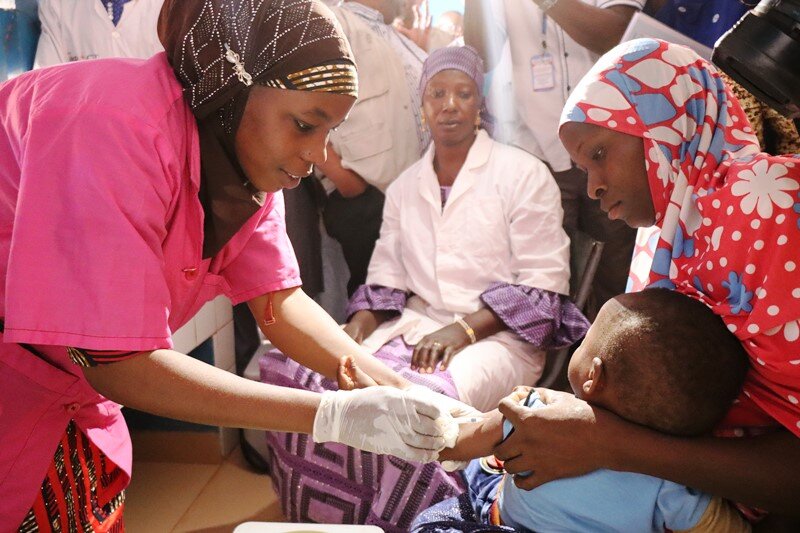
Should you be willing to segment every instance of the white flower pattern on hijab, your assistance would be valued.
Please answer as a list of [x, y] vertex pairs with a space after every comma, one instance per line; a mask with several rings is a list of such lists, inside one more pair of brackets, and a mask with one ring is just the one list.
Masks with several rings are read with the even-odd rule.
[[773, 213], [773, 204], [780, 208], [785, 209], [792, 207], [794, 200], [790, 193], [797, 190], [800, 186], [797, 181], [787, 177], [788, 168], [780, 163], [771, 164], [766, 160], [759, 160], [754, 164], [752, 169], [746, 169], [739, 173], [740, 180], [732, 185], [732, 194], [743, 197], [740, 205], [743, 212], [749, 215], [755, 210], [761, 218], [771, 218]]

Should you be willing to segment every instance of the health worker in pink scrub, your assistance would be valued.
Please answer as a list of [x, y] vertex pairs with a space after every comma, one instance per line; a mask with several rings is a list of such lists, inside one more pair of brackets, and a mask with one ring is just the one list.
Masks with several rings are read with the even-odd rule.
[[[164, 416], [206, 424], [311, 433], [316, 442], [335, 442], [418, 461], [432, 461], [444, 444], [443, 430], [450, 415], [435, 396], [409, 392], [405, 381], [363, 351], [302, 290], [296, 260], [286, 234], [282, 189], [294, 187], [325, 159], [329, 132], [345, 119], [358, 94], [353, 56], [337, 22], [327, 8], [313, 0], [166, 0], [159, 21], [159, 35], [166, 51], [147, 60], [114, 59], [86, 61], [30, 72], [0, 86], [0, 316], [3, 328], [0, 350], [0, 530], [74, 530], [121, 531], [124, 494], [131, 472], [131, 444], [119, 403]], [[171, 350], [171, 335], [210, 300], [223, 293], [234, 303], [247, 301], [267, 337], [283, 352], [332, 379], [339, 376], [341, 355], [352, 354], [348, 384], [359, 389], [318, 394], [251, 382]]]

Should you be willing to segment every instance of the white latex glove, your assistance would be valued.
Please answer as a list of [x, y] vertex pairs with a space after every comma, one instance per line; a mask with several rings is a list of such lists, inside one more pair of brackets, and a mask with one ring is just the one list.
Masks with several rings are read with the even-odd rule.
[[[471, 406], [460, 401], [439, 393], [420, 385], [414, 385], [406, 390], [422, 397], [427, 397], [438, 404], [453, 417], [455, 424], [448, 424], [445, 428], [445, 448], [451, 448], [455, 446], [459, 433], [459, 423], [468, 421], [472, 422], [484, 417], [483, 413]], [[469, 464], [469, 461], [454, 461], [449, 460], [440, 462], [445, 471], [451, 472], [463, 469]]]
[[439, 406], [454, 419], [455, 424], [447, 424], [445, 428], [445, 448], [452, 448], [456, 443], [458, 435], [458, 424], [468, 421], [476, 421], [484, 416], [482, 412], [467, 404], [443, 394], [435, 392], [425, 386], [419, 385], [413, 385], [406, 390], [417, 397], [421, 398], [425, 398]]
[[374, 386], [351, 391], [328, 391], [323, 394], [315, 417], [312, 435], [314, 442], [337, 442], [370, 452], [393, 455], [409, 461], [422, 462], [431, 462], [436, 460], [439, 451], [445, 447], [444, 431], [450, 424], [454, 424], [449, 414], [428, 397], [416, 395], [408, 391], [386, 386]]
[[443, 469], [447, 472], [453, 472], [465, 469], [469, 465], [469, 461], [445, 460], [440, 463]]

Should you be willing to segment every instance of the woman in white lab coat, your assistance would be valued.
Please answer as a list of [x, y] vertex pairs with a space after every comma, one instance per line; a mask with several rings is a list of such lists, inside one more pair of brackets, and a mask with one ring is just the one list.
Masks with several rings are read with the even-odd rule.
[[566, 297], [569, 287], [569, 241], [563, 230], [559, 190], [546, 165], [524, 151], [493, 141], [481, 125], [482, 62], [472, 48], [449, 48], [436, 51], [426, 62], [420, 85], [424, 116], [434, 142], [420, 160], [408, 169], [388, 188], [381, 234], [371, 260], [367, 281], [349, 302], [347, 332], [377, 352], [378, 357], [390, 350], [393, 360], [404, 359], [407, 366], [422, 373], [449, 372], [460, 399], [482, 410], [493, 409], [514, 384], [534, 384], [541, 375], [545, 349], [572, 344], [583, 335], [587, 322]]
[[34, 64], [35, 69], [78, 60], [118, 57], [145, 59], [163, 50], [156, 31], [156, 25], [163, 0], [39, 0], [39, 17], [42, 29]]

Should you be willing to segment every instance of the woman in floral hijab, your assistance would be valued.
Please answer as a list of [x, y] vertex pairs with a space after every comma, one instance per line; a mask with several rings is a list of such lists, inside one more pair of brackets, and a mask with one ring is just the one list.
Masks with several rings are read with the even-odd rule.
[[[799, 225], [800, 159], [762, 154], [747, 118], [715, 69], [687, 48], [648, 38], [621, 44], [601, 58], [572, 93], [562, 114], [561, 139], [575, 162], [588, 171], [588, 194], [600, 201], [609, 218], [625, 220], [632, 227], [657, 226], [645, 254], [636, 255], [632, 264], [633, 288], [668, 287], [698, 296], [720, 317], [742, 342], [750, 357], [751, 368], [742, 393], [717, 433], [728, 436], [761, 435], [744, 440], [678, 440], [629, 426], [586, 404], [577, 409], [572, 398], [550, 395], [554, 407], [522, 422], [514, 405], [503, 408], [519, 431], [497, 449], [511, 473], [532, 470], [536, 473], [518, 483], [529, 488], [553, 479], [603, 467], [635, 471], [662, 477], [732, 499], [771, 510], [796, 513], [790, 502], [800, 464], [800, 279], [793, 273], [800, 264]], [[557, 413], [569, 422], [545, 426], [542, 419]], [[546, 442], [558, 455], [543, 456], [535, 442]], [[552, 445], [559, 433], [570, 437], [563, 447]], [[591, 428], [579, 422], [592, 419]], [[590, 442], [590, 450], [577, 449]], [[538, 456], [528, 456], [536, 448]]]

